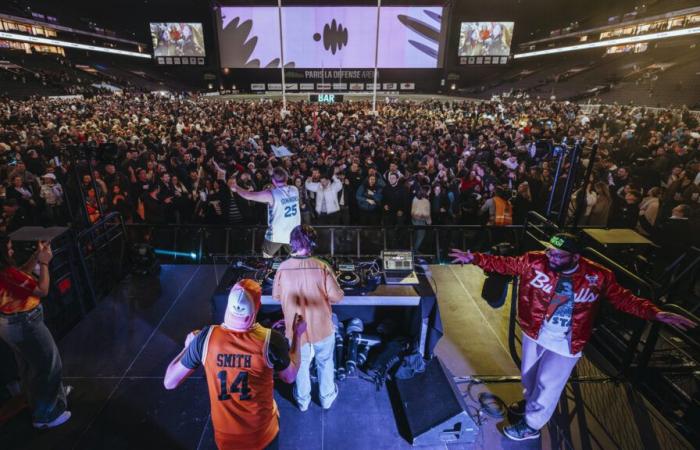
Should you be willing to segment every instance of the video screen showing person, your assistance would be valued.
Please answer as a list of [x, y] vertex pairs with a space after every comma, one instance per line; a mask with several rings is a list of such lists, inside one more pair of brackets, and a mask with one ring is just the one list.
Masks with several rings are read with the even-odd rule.
[[509, 56], [513, 34], [514, 22], [461, 22], [460, 39], [458, 50], [460, 57], [479, 56]]
[[150, 23], [150, 29], [154, 52], [154, 57], [165, 56], [181, 56], [204, 57], [205, 55], [203, 28], [201, 23]]

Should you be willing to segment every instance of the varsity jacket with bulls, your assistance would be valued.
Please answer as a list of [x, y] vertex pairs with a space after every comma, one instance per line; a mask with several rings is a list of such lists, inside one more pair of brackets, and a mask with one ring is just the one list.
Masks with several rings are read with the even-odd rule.
[[[572, 315], [571, 353], [576, 354], [581, 351], [590, 338], [601, 297], [606, 299], [617, 309], [647, 320], [652, 320], [660, 310], [650, 301], [636, 296], [616, 282], [614, 274], [608, 269], [582, 257], [579, 261], [578, 269], [566, 275], [572, 279], [574, 294], [574, 307]], [[475, 253], [473, 263], [486, 271], [519, 277], [518, 322], [524, 333], [533, 339], [537, 340], [549, 304], [554, 294], [560, 274], [550, 269], [545, 252], [529, 252], [517, 257], [502, 257]]]

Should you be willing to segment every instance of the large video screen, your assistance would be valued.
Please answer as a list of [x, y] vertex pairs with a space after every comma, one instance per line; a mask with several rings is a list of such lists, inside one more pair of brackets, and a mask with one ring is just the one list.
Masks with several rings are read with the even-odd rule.
[[203, 27], [201, 23], [166, 23], [161, 22], [157, 23], [150, 23], [150, 29], [153, 46], [154, 57], [174, 56], [204, 57], [205, 53]]
[[458, 50], [458, 56], [462, 57], [477, 56], [509, 56], [514, 26], [514, 22], [462, 22], [460, 30], [460, 38]]
[[[373, 68], [375, 63], [375, 41], [377, 29], [377, 7], [282, 7], [283, 42], [285, 67], [304, 68]], [[435, 68], [440, 66], [442, 61], [443, 23], [443, 8], [434, 6], [414, 6], [410, 7], [381, 7], [379, 28], [379, 51], [378, 66], [382, 68]], [[281, 66], [278, 9], [273, 7], [222, 7], [220, 11], [219, 30], [219, 42], [222, 67], [241, 68], [271, 68]]]

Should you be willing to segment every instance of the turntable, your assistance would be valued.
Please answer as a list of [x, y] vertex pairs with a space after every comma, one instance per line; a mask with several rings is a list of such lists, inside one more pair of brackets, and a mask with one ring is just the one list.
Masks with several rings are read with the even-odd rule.
[[269, 267], [270, 267], [265, 273], [263, 280], [263, 284], [264, 283], [270, 286], [274, 283], [275, 274], [279, 267], [281, 263], [281, 261], [277, 260], [273, 260]]
[[355, 264], [337, 264], [338, 271], [336, 279], [341, 288], [345, 289], [349, 289], [359, 287], [361, 283], [361, 276], [357, 273]]

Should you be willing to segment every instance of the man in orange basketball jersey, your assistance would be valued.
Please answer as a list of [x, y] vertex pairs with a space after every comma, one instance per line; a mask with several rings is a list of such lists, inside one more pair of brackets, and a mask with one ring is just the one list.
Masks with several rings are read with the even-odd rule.
[[204, 368], [210, 397], [212, 419], [216, 443], [219, 449], [277, 449], [279, 427], [278, 410], [273, 397], [273, 372], [277, 372], [282, 380], [288, 383], [294, 382], [300, 365], [300, 336], [306, 331], [306, 324], [301, 316], [296, 316], [293, 325], [291, 352], [286, 339], [277, 332], [263, 327], [256, 322], [256, 316], [261, 304], [261, 286], [253, 280], [245, 279], [235, 284], [230, 291], [223, 324], [210, 326], [191, 333], [187, 336], [184, 348], [168, 366], [164, 381], [165, 389], [175, 389], [202, 364]]

